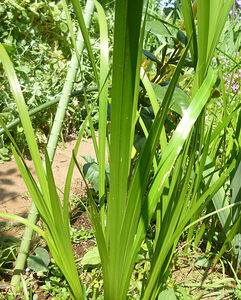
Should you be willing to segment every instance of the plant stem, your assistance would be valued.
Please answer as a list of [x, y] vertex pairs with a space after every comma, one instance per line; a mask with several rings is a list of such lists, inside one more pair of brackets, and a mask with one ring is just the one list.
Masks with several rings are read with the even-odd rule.
[[[57, 94], [56, 98], [41, 105], [33, 109], [32, 109], [28, 112], [29, 114], [29, 116], [33, 116], [38, 113], [48, 109], [50, 107], [58, 104], [60, 100], [60, 98]], [[96, 86], [92, 86], [94, 87], [91, 87], [84, 89], [77, 90], [71, 93], [70, 97], [73, 97], [84, 94], [85, 93], [96, 92], [98, 91], [98, 87]], [[17, 118], [11, 122], [6, 126], [8, 128], [6, 129], [11, 129], [13, 127], [17, 125], [21, 122], [20, 118]], [[6, 131], [3, 129], [0, 130], [0, 135], [4, 133]], [[109, 86], [109, 89], [111, 89], [111, 86]]]

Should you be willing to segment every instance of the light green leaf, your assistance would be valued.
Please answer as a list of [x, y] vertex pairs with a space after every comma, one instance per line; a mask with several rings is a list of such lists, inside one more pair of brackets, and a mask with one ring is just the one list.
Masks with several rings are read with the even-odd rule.
[[99, 195], [100, 211], [102, 226], [104, 229], [104, 222], [106, 218], [105, 205], [105, 189], [106, 183], [105, 168], [106, 146], [106, 139], [107, 117], [108, 89], [108, 81], [107, 81], [109, 73], [109, 60], [108, 37], [108, 30], [107, 21], [104, 9], [102, 7], [99, 2], [95, 1], [95, 5], [97, 10], [99, 26], [100, 30], [100, 88], [99, 111], [99, 155], [97, 155], [99, 166]]
[[211, 264], [208, 258], [206, 257], [201, 257], [196, 261], [195, 265], [196, 267], [207, 268], [211, 266]]
[[146, 24], [146, 31], [149, 31], [154, 34], [161, 37], [161, 36], [165, 36], [168, 37], [172, 36], [170, 32], [165, 25], [158, 21], [147, 21]]
[[161, 294], [159, 294], [158, 299], [159, 300], [175, 300], [177, 299], [175, 295], [174, 289], [172, 288], [166, 291], [161, 292]]
[[90, 249], [84, 256], [81, 261], [81, 263], [83, 266], [92, 265], [96, 265], [100, 264], [101, 261], [100, 258], [99, 252], [97, 247], [94, 247]]

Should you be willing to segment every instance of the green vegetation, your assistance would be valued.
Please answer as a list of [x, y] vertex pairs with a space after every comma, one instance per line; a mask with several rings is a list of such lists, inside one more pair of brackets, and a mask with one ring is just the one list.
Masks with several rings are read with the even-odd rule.
[[[25, 299], [35, 298], [40, 289], [34, 288], [35, 280], [40, 280], [43, 293], [62, 299], [133, 299], [200, 299], [210, 297], [240, 299], [240, 237], [240, 147], [241, 143], [240, 86], [240, 22], [230, 13], [234, 0], [176, 1], [175, 7], [164, 14], [158, 1], [123, 0], [81, 3], [77, 0], [54, 2], [9, 1], [1, 5], [1, 13], [4, 22], [0, 55], [2, 69], [0, 123], [5, 133], [1, 135], [0, 159], [5, 160], [9, 149], [13, 155], [33, 201], [28, 220], [5, 212], [0, 212], [0, 217], [13, 219], [27, 225], [19, 252], [8, 295], [11, 300], [22, 289]], [[72, 133], [78, 134], [61, 201], [53, 176], [51, 165], [59, 137], [65, 138]], [[92, 137], [97, 161], [85, 155], [85, 166], [79, 166], [77, 153], [81, 139], [86, 132]], [[74, 165], [78, 168], [86, 187], [87, 195], [82, 199], [70, 199], [70, 187]], [[92, 224], [92, 229], [81, 226], [75, 228], [70, 210], [77, 211], [81, 208], [75, 219], [85, 210]], [[34, 249], [35, 253], [27, 259], [27, 275], [24, 270], [33, 229], [47, 246]], [[4, 262], [0, 265], [2, 271], [15, 257], [14, 246], [6, 244], [1, 251]], [[33, 177], [24, 160], [24, 153], [29, 153], [34, 163], [37, 181]], [[74, 244], [85, 245], [87, 254], [78, 256]], [[192, 275], [183, 278], [177, 270], [192, 269]], [[207, 276], [210, 270], [219, 274], [214, 280]], [[18, 116], [22, 122], [7, 127]], [[32, 109], [40, 110], [41, 116], [37, 113], [30, 119]], [[206, 270], [201, 277], [197, 274], [199, 268]], [[44, 151], [45, 158], [42, 164], [40, 152]], [[24, 41], [21, 35], [23, 28], [25, 32]]]

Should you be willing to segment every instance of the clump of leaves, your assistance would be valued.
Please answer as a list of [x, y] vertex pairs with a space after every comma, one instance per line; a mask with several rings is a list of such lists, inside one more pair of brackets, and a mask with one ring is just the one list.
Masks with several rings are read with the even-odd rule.
[[49, 270], [47, 273], [43, 273], [39, 279], [41, 279], [45, 283], [39, 287], [42, 290], [44, 295], [49, 295], [53, 297], [52, 299], [64, 299], [62, 300], [68, 299], [69, 295], [68, 290], [68, 284], [66, 280], [64, 278], [62, 273], [55, 263], [53, 257], [50, 261]]
[[70, 232], [73, 243], [80, 243], [80, 241], [85, 241], [85, 242], [94, 237], [94, 233], [93, 229], [87, 230], [82, 225], [80, 229], [76, 229], [72, 227], [70, 228]]
[[3, 147], [4, 148], [0, 148], [0, 163], [4, 163], [3, 162], [8, 160], [10, 159], [9, 154], [9, 150], [7, 148]]

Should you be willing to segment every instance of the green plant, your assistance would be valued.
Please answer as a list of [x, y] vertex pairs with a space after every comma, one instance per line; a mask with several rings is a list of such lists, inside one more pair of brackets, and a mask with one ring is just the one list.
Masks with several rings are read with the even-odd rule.
[[[189, 115], [201, 95], [205, 98], [204, 91], [208, 93], [214, 82], [211, 75], [203, 82], [214, 48], [209, 49], [201, 46], [202, 34], [198, 39], [201, 51], [199, 65], [205, 66], [206, 70], [198, 70], [195, 81], [196, 85], [193, 91], [193, 98], [188, 109], [185, 113], [157, 166], [155, 176], [147, 195], [145, 193], [149, 178], [149, 173], [163, 123], [179, 73], [185, 58], [185, 53], [180, 61], [163, 101], [162, 110], [158, 111], [150, 132], [128, 185], [131, 150], [133, 137], [137, 92], [134, 93], [138, 79], [138, 75], [134, 76], [136, 68], [136, 64], [127, 64], [131, 61], [137, 62], [137, 53], [128, 52], [128, 37], [126, 24], [120, 25], [117, 18], [116, 29], [118, 43], [114, 45], [114, 57], [116, 61], [116, 67], [114, 59], [112, 90], [111, 113], [110, 156], [110, 190], [107, 201], [106, 229], [102, 232], [97, 221], [93, 220], [103, 268], [105, 287], [105, 298], [124, 299], [130, 277], [131, 272], [139, 247], [163, 189], [163, 185], [169, 174], [182, 146], [188, 136], [191, 127]], [[161, 226], [156, 239], [156, 246], [152, 261], [152, 266], [142, 295], [143, 299], [155, 298], [159, 289], [158, 282], [162, 280], [169, 259], [169, 250], [171, 254], [176, 239], [183, 230], [183, 224], [188, 221], [191, 214], [198, 210], [204, 199], [210, 200], [212, 196], [222, 184], [224, 179], [234, 165], [224, 174], [220, 178], [215, 185], [209, 186], [189, 211], [182, 211], [182, 206], [187, 189], [195, 153], [193, 147], [189, 167], [183, 180], [185, 189], [179, 191], [179, 202], [175, 205], [176, 209], [170, 226], [170, 215], [173, 199], [171, 193], [179, 181], [175, 180], [183, 172], [190, 140], [188, 138], [185, 146], [175, 165], [172, 184], [169, 188], [169, 205], [163, 207], [161, 213], [166, 213], [161, 221]], [[202, 169], [206, 158], [211, 127], [209, 127], [204, 139], [207, 143], [203, 150], [205, 154], [200, 162]], [[127, 55], [133, 55], [129, 61], [124, 60], [122, 49], [126, 45]], [[214, 24], [210, 29], [210, 41], [214, 40], [214, 46], [217, 36], [211, 30], [215, 30]], [[122, 8], [128, 19], [128, 10], [117, 1], [118, 14]], [[207, 30], [206, 23], [199, 22], [199, 32]], [[196, 194], [200, 179], [198, 176], [193, 187], [193, 192]], [[201, 18], [205, 19], [202, 10], [205, 6], [200, 6]], [[206, 63], [201, 62], [202, 55], [207, 57]], [[128, 84], [123, 91], [122, 86], [124, 82]], [[119, 69], [121, 64], [127, 69]], [[187, 130], [185, 135], [181, 128]], [[113, 281], [109, 287], [110, 277]], [[134, 38], [131, 43], [133, 50]], [[132, 82], [132, 88], [127, 88]], [[103, 219], [102, 215], [101, 223], [103, 228]], [[196, 114], [197, 118], [202, 109]], [[97, 212], [92, 212], [94, 217]], [[119, 83], [114, 85], [115, 80]], [[200, 176], [202, 172], [200, 168]]]
[[8, 273], [10, 270], [11, 266], [16, 259], [16, 249], [19, 245], [19, 240], [12, 237], [7, 237], [3, 236], [1, 237], [0, 250], [0, 279], [4, 278], [3, 277], [3, 273], [7, 271]]
[[[49, 150], [50, 161], [52, 162], [55, 152], [61, 130], [65, 115], [69, 98], [77, 72], [78, 59], [78, 51], [82, 52], [84, 47], [84, 44], [81, 33], [80, 31], [77, 36], [77, 40], [75, 44], [77, 49], [77, 52], [72, 54], [71, 62], [67, 74], [66, 79], [60, 99], [58, 103], [58, 107], [52, 128], [47, 147], [48, 152]], [[27, 227], [24, 234], [16, 264], [16, 269], [19, 270], [23, 270], [26, 261], [28, 250], [29, 252], [31, 237], [33, 231], [31, 227]], [[93, 4], [90, 0], [86, 5], [85, 17], [87, 25], [87, 27], [90, 25], [91, 17], [94, 8]], [[34, 202], [29, 213], [28, 221], [34, 224], [37, 222], [38, 216], [38, 212]], [[14, 275], [11, 283], [14, 289], [17, 289], [20, 279], [18, 270]], [[83, 124], [83, 131], [85, 127], [88, 118], [88, 116]], [[71, 175], [69, 179], [71, 182]], [[80, 136], [82, 131], [80, 130]], [[68, 191], [67, 196], [68, 198]]]
[[[33, 126], [37, 133], [37, 142], [43, 146], [49, 137], [53, 120], [56, 112], [56, 104], [61, 95], [65, 80], [65, 75], [69, 67], [71, 56], [71, 36], [68, 32], [68, 23], [63, 8], [63, 1], [49, 2], [45, 0], [40, 3], [34, 3], [34, 1], [7, 1], [0, 4], [0, 16], [2, 24], [0, 31], [1, 35], [0, 40], [9, 52], [14, 63], [17, 75], [21, 80], [21, 85], [27, 106], [32, 116], [31, 120]], [[63, 134], [63, 138], [66, 139], [71, 135], [75, 135], [78, 127], [82, 124], [87, 114], [83, 99], [75, 94], [75, 98], [68, 102], [68, 112], [65, 116], [65, 122], [61, 129]], [[2, 100], [0, 106], [0, 115], [8, 126], [14, 123], [18, 120], [18, 114], [16, 105], [10, 95], [11, 95], [6, 78], [0, 75], [1, 88], [0, 91], [0, 96]], [[81, 67], [73, 83], [74, 88], [80, 88], [80, 81], [82, 89], [91, 86], [92, 76], [92, 71], [89, 66], [87, 54], [84, 51], [81, 60]], [[21, 124], [16, 129], [11, 128], [10, 130], [20, 149], [25, 153], [28, 151], [26, 142]], [[1, 126], [0, 132], [3, 143], [0, 144], [0, 148], [5, 147], [10, 150], [10, 143]], [[92, 26], [89, 32], [94, 40], [97, 35]], [[77, 34], [77, 24], [74, 23], [73, 30]], [[94, 18], [94, 25], [99, 24]], [[88, 103], [92, 101], [88, 96]]]
[[48, 273], [43, 275], [39, 278], [45, 283], [40, 286], [41, 290], [43, 290], [43, 294], [48, 295], [52, 295], [50, 296], [54, 299], [68, 299], [68, 285], [67, 281], [63, 278], [63, 274], [62, 273], [56, 265], [55, 261], [52, 258], [48, 269]]
[[[6, 47], [11, 54], [12, 59], [15, 64], [15, 69], [18, 76], [21, 76], [21, 83], [23, 92], [29, 109], [34, 109], [38, 106], [53, 99], [60, 90], [63, 82], [63, 73], [66, 69], [66, 65], [70, 50], [69, 39], [64, 39], [61, 25], [67, 22], [63, 19], [63, 15], [57, 20], [56, 16], [61, 8], [60, 2], [56, 5], [49, 6], [46, 2], [38, 3], [23, 1], [17, 3], [14, 1], [6, 1], [0, 5], [1, 10], [0, 14], [2, 23], [1, 30], [1, 41]], [[0, 114], [6, 123], [13, 121], [18, 115], [16, 104], [10, 96], [10, 91], [5, 78], [1, 76], [1, 89], [0, 94], [2, 99], [0, 107]], [[47, 110], [41, 116], [33, 117], [32, 122], [33, 126], [38, 132], [38, 141], [41, 142], [44, 137], [43, 126], [51, 126], [51, 116], [56, 112], [52, 109]], [[23, 150], [27, 150], [26, 142], [24, 138], [23, 129], [21, 124], [16, 131], [10, 130], [19, 145]], [[58, 33], [53, 41], [53, 30]], [[4, 134], [4, 139], [7, 147], [8, 142], [7, 138]], [[31, 24], [31, 29], [28, 25]]]
[[[180, 51], [172, 76], [161, 105], [159, 105], [151, 86], [148, 95], [154, 111], [155, 118], [149, 132], [145, 130], [146, 141], [133, 166], [131, 157], [136, 123], [138, 119], [137, 105], [139, 92], [141, 57], [145, 27], [146, 13], [143, 18], [144, 1], [115, 0], [115, 22], [112, 76], [112, 91], [110, 125], [110, 136], [107, 130], [108, 77], [109, 73], [107, 27], [104, 13], [100, 5], [95, 1], [100, 23], [100, 79], [98, 79], [97, 68], [79, 1], [72, 0], [73, 7], [84, 38], [97, 81], [99, 101], [99, 145], [92, 133], [99, 167], [99, 212], [87, 184], [91, 217], [96, 237], [103, 273], [105, 299], [126, 299], [133, 269], [143, 241], [148, 231], [149, 225], [156, 211], [156, 230], [152, 250], [150, 269], [146, 271], [141, 290], [141, 299], [156, 299], [160, 295], [178, 239], [188, 224], [191, 229], [200, 214], [227, 179], [235, 164], [235, 158], [228, 166], [217, 173], [215, 169], [210, 173], [204, 174], [209, 164], [209, 147], [223, 128], [222, 122], [217, 131], [213, 132], [212, 122], [205, 127], [205, 109], [217, 77], [210, 65], [216, 46], [233, 1], [197, 1], [198, 35], [195, 26], [195, 14], [192, 10], [191, 1], [181, 1], [183, 10], [188, 42]], [[75, 299], [85, 299], [85, 293], [79, 281], [71, 247], [69, 229], [68, 202], [71, 174], [74, 160], [82, 174], [82, 170], [75, 159], [79, 141], [74, 152], [66, 182], [63, 207], [57, 194], [48, 153], [45, 153], [46, 175], [42, 166], [31, 125], [15, 73], [3, 47], [0, 52], [5, 70], [17, 103], [31, 154], [34, 162], [41, 190], [38, 187], [17, 151], [12, 148], [16, 160], [45, 226], [46, 232], [21, 218], [4, 213], [0, 215], [14, 218], [33, 228], [45, 238], [56, 262], [69, 283], [71, 296]], [[189, 105], [171, 136], [167, 139], [164, 124], [180, 74], [187, 67], [185, 63], [189, 47], [195, 74]], [[106, 192], [105, 158], [106, 154], [106, 138], [110, 142], [109, 153], [110, 172], [109, 191]], [[93, 131], [90, 118], [91, 109], [87, 118]], [[214, 174], [218, 180], [211, 181]], [[16, 149], [18, 145], [11, 139]], [[59, 132], [61, 121], [57, 126]]]
[[9, 150], [6, 148], [0, 148], [0, 163], [4, 163], [3, 162], [8, 160], [10, 159], [9, 156]]
[[[83, 165], [83, 172], [85, 177], [88, 181], [93, 187], [96, 191], [99, 191], [99, 166], [92, 157], [88, 156], [83, 156], [86, 162], [87, 163]], [[105, 181], [108, 186], [109, 180], [109, 166], [110, 165], [106, 164], [105, 169]]]
[[74, 243], [79, 243], [81, 241], [86, 241], [93, 238], [94, 237], [94, 233], [93, 230], [88, 230], [88, 231], [83, 227], [85, 226], [81, 226], [81, 228], [76, 229], [72, 226], [70, 230], [70, 232], [73, 244]]
[[[0, 46], [1, 54], [1, 59], [7, 72], [10, 83], [17, 102], [18, 107], [29, 146], [29, 149], [33, 159], [41, 190], [41, 192], [33, 178], [24, 161], [18, 148], [13, 139], [12, 140], [16, 150], [13, 147], [13, 152], [18, 166], [28, 188], [31, 196], [39, 210], [45, 224], [48, 234], [36, 226], [25, 220], [24, 223], [29, 225], [33, 228], [45, 238], [51, 251], [53, 256], [60, 267], [66, 278], [69, 278], [72, 291], [76, 298], [82, 298], [82, 289], [78, 277], [71, 245], [69, 230], [69, 225], [68, 202], [66, 198], [65, 199], [63, 207], [58, 196], [51, 169], [49, 157], [46, 150], [45, 156], [46, 162], [46, 175], [42, 163], [35, 139], [34, 134], [20, 87], [12, 65], [6, 52], [2, 45]], [[68, 182], [65, 190], [65, 194], [69, 194], [70, 182]], [[5, 127], [4, 123], [1, 122], [3, 127]], [[20, 218], [15, 216], [16, 219], [22, 219]], [[1, 213], [2, 217], [5, 214]]]

